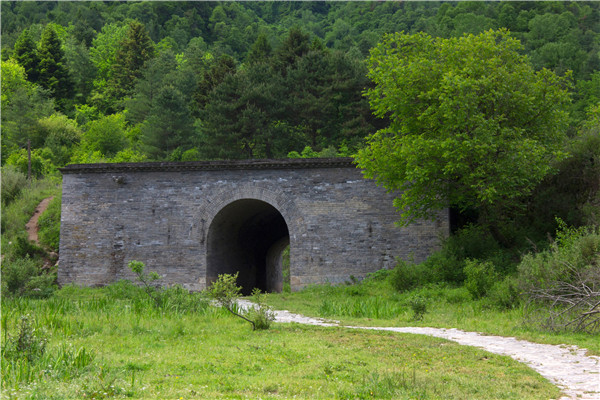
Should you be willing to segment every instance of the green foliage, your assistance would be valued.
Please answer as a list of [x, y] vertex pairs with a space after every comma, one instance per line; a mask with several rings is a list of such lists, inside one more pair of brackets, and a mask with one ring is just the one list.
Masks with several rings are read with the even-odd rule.
[[149, 272], [149, 273], [145, 271], [146, 265], [142, 262], [133, 260], [128, 263], [128, 266], [135, 275], [138, 281], [143, 285], [144, 289], [147, 294], [154, 302], [157, 308], [161, 308], [163, 304], [163, 299], [159, 289], [152, 283], [160, 279], [160, 277], [155, 271]]
[[39, 229], [38, 234], [40, 243], [45, 246], [56, 252], [59, 250], [60, 229], [61, 215], [61, 196], [56, 196], [49, 204], [45, 212], [41, 214], [38, 220], [38, 227]]
[[543, 234], [555, 231], [556, 227], [554, 217], [558, 216], [570, 225], [576, 226], [589, 225], [600, 225], [600, 183], [598, 179], [600, 175], [600, 105], [589, 109], [587, 118], [583, 123], [577, 135], [570, 140], [566, 148], [571, 156], [557, 164], [557, 174], [547, 179], [537, 188], [528, 205], [530, 222], [534, 229]]
[[9, 204], [19, 196], [23, 188], [27, 182], [27, 176], [12, 165], [8, 165], [2, 168], [1, 179], [1, 197], [2, 205], [5, 206]]
[[221, 274], [216, 281], [213, 282], [207, 290], [208, 295], [216, 301], [221, 306], [231, 311], [236, 305], [236, 301], [240, 296], [242, 288], [236, 284], [237, 279], [239, 272], [233, 275], [229, 274]]
[[30, 321], [30, 316], [26, 315], [20, 317], [19, 331], [16, 337], [9, 337], [4, 344], [2, 348], [2, 357], [8, 361], [12, 361], [18, 359], [23, 359], [31, 363], [36, 361], [43, 356], [46, 349], [47, 340], [44, 335], [37, 332]]
[[408, 262], [399, 259], [397, 264], [392, 271], [390, 275], [391, 283], [395, 289], [401, 292], [407, 291], [419, 286], [421, 286], [432, 281], [431, 273], [424, 264], [416, 264]]
[[464, 271], [466, 278], [465, 283], [465, 287], [474, 298], [477, 299], [483, 298], [498, 280], [498, 276], [492, 263], [488, 261], [482, 262], [478, 260], [466, 260]]
[[82, 146], [85, 152], [90, 152], [98, 151], [104, 156], [109, 158], [114, 156], [120, 151], [124, 150], [127, 144], [125, 115], [121, 113], [110, 115], [102, 117], [94, 121], [89, 122], [87, 129], [82, 135]]
[[107, 86], [109, 97], [119, 102], [127, 95], [129, 95], [133, 89], [137, 79], [141, 77], [144, 65], [149, 60], [154, 57], [154, 44], [147, 32], [145, 26], [138, 21], [133, 21], [129, 23], [127, 32], [125, 36], [119, 43], [115, 55], [111, 78]]
[[520, 292], [517, 278], [510, 276], [506, 276], [504, 279], [495, 281], [486, 293], [487, 299], [493, 307], [495, 307], [500, 310], [507, 310], [517, 308], [521, 303], [522, 297]]
[[596, 332], [600, 331], [600, 319], [596, 310], [600, 297], [595, 289], [600, 285], [600, 234], [596, 229], [588, 227], [567, 228], [563, 221], [559, 221], [560, 228], [555, 242], [550, 249], [539, 253], [526, 255], [519, 265], [519, 285], [526, 297], [528, 305], [528, 316], [529, 322], [551, 331], [571, 331]]
[[43, 31], [39, 47], [39, 84], [50, 92], [51, 95], [56, 99], [57, 103], [61, 109], [65, 110], [67, 106], [67, 101], [73, 96], [73, 84], [66, 63], [62, 42], [56, 31], [56, 27], [52, 24], [48, 24]]
[[36, 149], [31, 152], [31, 156], [28, 155], [27, 149], [21, 149], [12, 153], [6, 160], [6, 165], [13, 167], [16, 170], [27, 176], [29, 168], [29, 161], [31, 166], [31, 177], [38, 179], [51, 174], [56, 171], [56, 168], [50, 159], [52, 155], [49, 149]]
[[56, 273], [52, 273], [40, 270], [38, 260], [25, 256], [3, 261], [1, 270], [2, 274], [2, 297], [19, 296], [24, 296], [38, 298], [45, 298], [50, 296], [56, 288]]
[[394, 204], [403, 211], [400, 222], [407, 223], [421, 217], [432, 217], [435, 211], [451, 204], [463, 209], [478, 207], [489, 217], [493, 214], [485, 209], [501, 209], [512, 204], [519, 198], [531, 192], [537, 183], [551, 171], [549, 162], [566, 157], [562, 147], [568, 120], [564, 111], [569, 99], [566, 88], [568, 81], [547, 70], [535, 71], [520, 52], [523, 47], [504, 30], [447, 39], [433, 38], [425, 34], [408, 35], [403, 33], [389, 35], [370, 53], [369, 76], [377, 85], [366, 93], [376, 116], [390, 118], [390, 126], [369, 137], [368, 147], [360, 151], [357, 160], [366, 175], [392, 191], [403, 191]]
[[572, 283], [578, 271], [597, 268], [600, 263], [600, 235], [593, 229], [588, 227], [574, 228], [569, 228], [562, 222], [561, 227], [557, 234], [556, 240], [550, 249], [534, 254], [525, 255], [518, 267], [519, 273], [519, 282], [522, 290], [527, 291], [539, 288], [549, 287], [554, 283], [560, 281]]
[[24, 69], [28, 80], [34, 83], [38, 81], [40, 72], [39, 70], [40, 64], [40, 59], [38, 54], [37, 47], [33, 39], [29, 30], [25, 29], [20, 35], [15, 44], [13, 54], [14, 58]]
[[427, 301], [424, 297], [417, 295], [409, 298], [408, 303], [413, 312], [413, 317], [411, 318], [415, 321], [420, 321], [424, 319], [424, 315], [427, 311]]
[[80, 143], [81, 135], [81, 130], [75, 121], [62, 114], [53, 114], [51, 116], [38, 120], [38, 130], [34, 140], [41, 144], [48, 149], [51, 162], [56, 166], [61, 167], [66, 165], [70, 159], [75, 146]]
[[269, 329], [271, 323], [275, 318], [272, 308], [267, 305], [265, 301], [265, 294], [261, 294], [260, 290], [255, 288], [252, 293], [253, 299], [255, 303], [247, 310], [239, 310], [237, 302], [241, 294], [241, 288], [236, 283], [239, 272], [232, 274], [223, 274], [219, 275], [216, 281], [214, 281], [206, 291], [209, 297], [216, 301], [219, 305], [227, 310], [234, 315], [248, 322], [252, 325], [253, 330], [260, 330]]
[[266, 330], [270, 328], [272, 323], [275, 319], [275, 314], [272, 307], [266, 304], [266, 294], [261, 292], [259, 288], [254, 288], [252, 294], [253, 304], [245, 314], [245, 316], [254, 322], [254, 329], [259, 330]]

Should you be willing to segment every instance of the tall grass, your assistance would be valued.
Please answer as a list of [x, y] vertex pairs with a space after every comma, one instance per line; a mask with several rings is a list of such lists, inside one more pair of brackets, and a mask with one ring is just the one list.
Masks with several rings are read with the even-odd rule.
[[319, 314], [324, 317], [341, 316], [346, 316], [360, 318], [366, 318], [389, 319], [395, 318], [404, 311], [404, 307], [397, 302], [378, 296], [365, 298], [350, 298], [346, 300], [341, 300], [323, 299], [319, 308]]
[[[16, 237], [25, 234], [25, 225], [34, 213], [36, 207], [43, 199], [59, 193], [60, 189], [60, 185], [53, 179], [45, 179], [41, 180], [34, 180], [22, 189], [14, 200], [8, 204], [2, 207], [2, 232], [3, 242], [3, 253], [7, 247], [8, 241], [12, 241]], [[4, 239], [6, 237], [6, 244]]]
[[[2, 298], [2, 327], [3, 343], [17, 343], [20, 336], [27, 337], [31, 345], [33, 356], [28, 358], [22, 350], [2, 354], [2, 398], [26, 399], [137, 398], [201, 399], [206, 398], [334, 398], [342, 399], [401, 398], [467, 398], [479, 394], [481, 399], [496, 399], [503, 393], [510, 393], [511, 398], [536, 399], [556, 397], [557, 391], [539, 376], [515, 362], [474, 349], [466, 348], [437, 339], [390, 333], [301, 326], [296, 324], [278, 324], [266, 331], [252, 331], [248, 325], [222, 309], [211, 306], [198, 294], [187, 294], [179, 288], [172, 289], [166, 307], [160, 307], [140, 288], [129, 282], [122, 281], [104, 288], [63, 287], [48, 299]], [[21, 315], [28, 315], [29, 327], [26, 336], [20, 333]], [[497, 375], [503, 375], [501, 383], [488, 377]]]

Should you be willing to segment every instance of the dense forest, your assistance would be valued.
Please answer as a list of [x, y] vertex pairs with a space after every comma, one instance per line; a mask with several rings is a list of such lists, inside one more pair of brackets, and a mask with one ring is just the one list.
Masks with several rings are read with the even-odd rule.
[[367, 77], [366, 57], [384, 34], [403, 31], [407, 33], [425, 32], [434, 37], [448, 38], [505, 27], [519, 40], [535, 69], [547, 68], [559, 75], [572, 74], [569, 136], [575, 136], [586, 118], [586, 111], [600, 99], [600, 3], [580, 2], [217, 2], [2, 2], [2, 165], [11, 164], [26, 170], [27, 144], [31, 144], [33, 173], [41, 177], [70, 162], [165, 160], [178, 161], [212, 159], [351, 155], [363, 146], [365, 137], [386, 125], [387, 120], [374, 117], [363, 92], [373, 85]]

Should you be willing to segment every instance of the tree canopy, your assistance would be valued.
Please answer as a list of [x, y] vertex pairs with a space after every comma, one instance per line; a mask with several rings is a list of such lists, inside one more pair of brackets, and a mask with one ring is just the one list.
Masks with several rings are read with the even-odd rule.
[[403, 211], [402, 221], [406, 223], [420, 217], [431, 217], [435, 211], [451, 205], [462, 209], [506, 206], [516, 198], [529, 194], [551, 169], [552, 162], [565, 157], [563, 148], [568, 120], [565, 110], [569, 105], [568, 76], [560, 77], [546, 69], [535, 71], [522, 51], [522, 45], [505, 30], [489, 31], [476, 35], [465, 35], [458, 38], [434, 38], [424, 33], [412, 34], [399, 33], [388, 35], [371, 53], [369, 60], [369, 75], [376, 85], [366, 93], [376, 116], [389, 118], [390, 124], [369, 137], [367, 146], [359, 152], [358, 163], [368, 177], [374, 178], [388, 189], [401, 191], [394, 204]]

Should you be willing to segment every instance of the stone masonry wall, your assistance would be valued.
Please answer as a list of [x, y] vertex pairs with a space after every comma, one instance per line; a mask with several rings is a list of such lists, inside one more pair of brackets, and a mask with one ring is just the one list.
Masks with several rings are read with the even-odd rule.
[[448, 211], [441, 212], [437, 221], [420, 221], [408, 227], [395, 226], [398, 215], [392, 204], [393, 196], [369, 180], [365, 180], [349, 159], [301, 159], [297, 160], [263, 160], [220, 162], [113, 164], [72, 165], [63, 169], [63, 186], [59, 278], [59, 284], [74, 283], [87, 286], [105, 285], [123, 278], [134, 279], [126, 264], [132, 260], [144, 261], [149, 270], [158, 272], [165, 284], [179, 284], [191, 290], [201, 290], [206, 287], [207, 235], [211, 222], [217, 213], [233, 201], [243, 199], [257, 199], [270, 204], [280, 212], [287, 225], [290, 238], [290, 277], [292, 289], [297, 290], [308, 284], [329, 282], [336, 283], [348, 280], [351, 275], [359, 279], [378, 269], [393, 267], [396, 256], [421, 262], [439, 245], [439, 239], [449, 233]]

